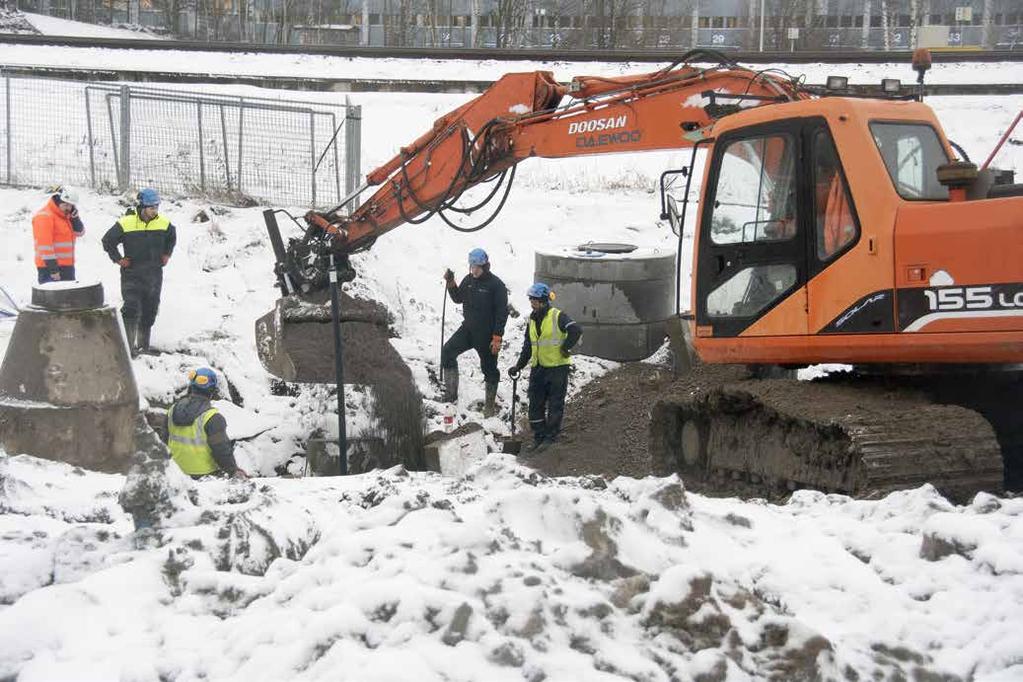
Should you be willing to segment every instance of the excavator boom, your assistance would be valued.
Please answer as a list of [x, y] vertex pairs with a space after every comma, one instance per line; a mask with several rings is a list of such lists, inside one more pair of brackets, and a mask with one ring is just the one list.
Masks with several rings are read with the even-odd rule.
[[427, 133], [399, 151], [397, 155], [367, 175], [367, 186], [381, 186], [354, 213], [343, 216], [338, 208], [327, 214], [307, 214], [309, 224], [330, 234], [332, 250], [339, 255], [359, 250], [382, 234], [402, 224], [422, 222], [427, 217], [452, 210], [461, 194], [474, 186], [499, 179], [518, 162], [531, 157], [558, 158], [613, 153], [687, 148], [700, 138], [700, 131], [718, 118], [740, 109], [808, 98], [812, 95], [796, 81], [738, 66], [719, 56], [719, 65], [701, 69], [683, 61], [654, 72], [618, 78], [591, 76], [575, 77], [569, 84], [558, 83], [548, 71], [506, 74], [480, 96], [438, 119]]

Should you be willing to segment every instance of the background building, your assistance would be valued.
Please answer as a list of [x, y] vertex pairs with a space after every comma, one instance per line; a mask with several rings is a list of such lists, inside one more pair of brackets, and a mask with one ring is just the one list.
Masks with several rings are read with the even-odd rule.
[[82, 21], [111, 24], [136, 24], [185, 37], [207, 40], [240, 40], [261, 43], [369, 45], [373, 46], [561, 48], [688, 48], [696, 46], [748, 50], [869, 49], [906, 49], [920, 45], [957, 48], [1022, 49], [1023, 4], [1018, 0], [18, 0], [17, 8]]

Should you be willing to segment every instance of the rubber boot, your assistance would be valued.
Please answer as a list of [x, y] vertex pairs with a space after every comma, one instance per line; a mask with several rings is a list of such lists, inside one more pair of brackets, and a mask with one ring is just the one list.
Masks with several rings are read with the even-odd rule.
[[444, 374], [444, 401], [452, 403], [456, 402], [458, 397], [458, 393], [459, 377], [457, 368], [446, 368]]
[[495, 416], [498, 411], [496, 405], [496, 396], [498, 387], [498, 383], [487, 383], [485, 386], [485, 402], [483, 412], [484, 417], [487, 418]]
[[142, 327], [140, 326], [137, 331], [136, 341], [137, 343], [137, 352], [140, 354], [147, 354], [150, 349], [150, 343], [151, 327]]
[[137, 326], [137, 319], [133, 318], [129, 319], [125, 318], [124, 321], [124, 326], [126, 334], [130, 356], [133, 358], [137, 357], [138, 352], [137, 339], [136, 341], [138, 327]]

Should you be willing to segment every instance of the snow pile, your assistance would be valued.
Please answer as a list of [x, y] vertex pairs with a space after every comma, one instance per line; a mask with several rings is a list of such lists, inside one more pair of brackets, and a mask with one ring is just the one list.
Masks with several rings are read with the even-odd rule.
[[[92, 679], [610, 680], [873, 679], [1010, 680], [1023, 675], [1018, 634], [1023, 587], [1023, 501], [979, 496], [972, 506], [955, 508], [927, 487], [872, 502], [800, 492], [784, 507], [688, 495], [678, 479], [548, 479], [495, 454], [457, 480], [399, 468], [347, 478], [207, 483], [191, 491], [193, 510], [177, 514], [175, 524], [130, 535], [130, 519], [113, 504], [122, 477], [81, 472], [24, 456], [2, 458], [4, 601], [13, 604], [0, 612], [0, 677], [23, 680]], [[938, 559], [927, 550], [933, 536], [959, 548]]]
[[138, 39], [163, 39], [159, 36], [153, 35], [149, 29], [145, 27], [116, 28], [109, 26], [69, 20], [42, 14], [23, 13], [25, 20], [39, 33], [45, 35], [79, 37], [103, 38]]
[[16, 9], [8, 9], [5, 2], [5, 6], [0, 7], [0, 33], [25, 34], [35, 34], [39, 33], [38, 29], [29, 22], [25, 14]]

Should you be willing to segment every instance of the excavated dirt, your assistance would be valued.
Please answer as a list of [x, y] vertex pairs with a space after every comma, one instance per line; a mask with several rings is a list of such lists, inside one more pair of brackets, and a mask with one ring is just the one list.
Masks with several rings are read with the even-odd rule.
[[[372, 384], [383, 382], [413, 385], [410, 370], [388, 341], [391, 335], [386, 324], [358, 321], [344, 321], [353, 318], [385, 321], [389, 319], [386, 310], [379, 303], [351, 297], [343, 293], [341, 298], [343, 362], [345, 383]], [[309, 321], [305, 322], [289, 322], [284, 325], [284, 344], [296, 367], [296, 381], [331, 383], [334, 379], [333, 331], [329, 321]], [[326, 310], [329, 314], [329, 298]]]

